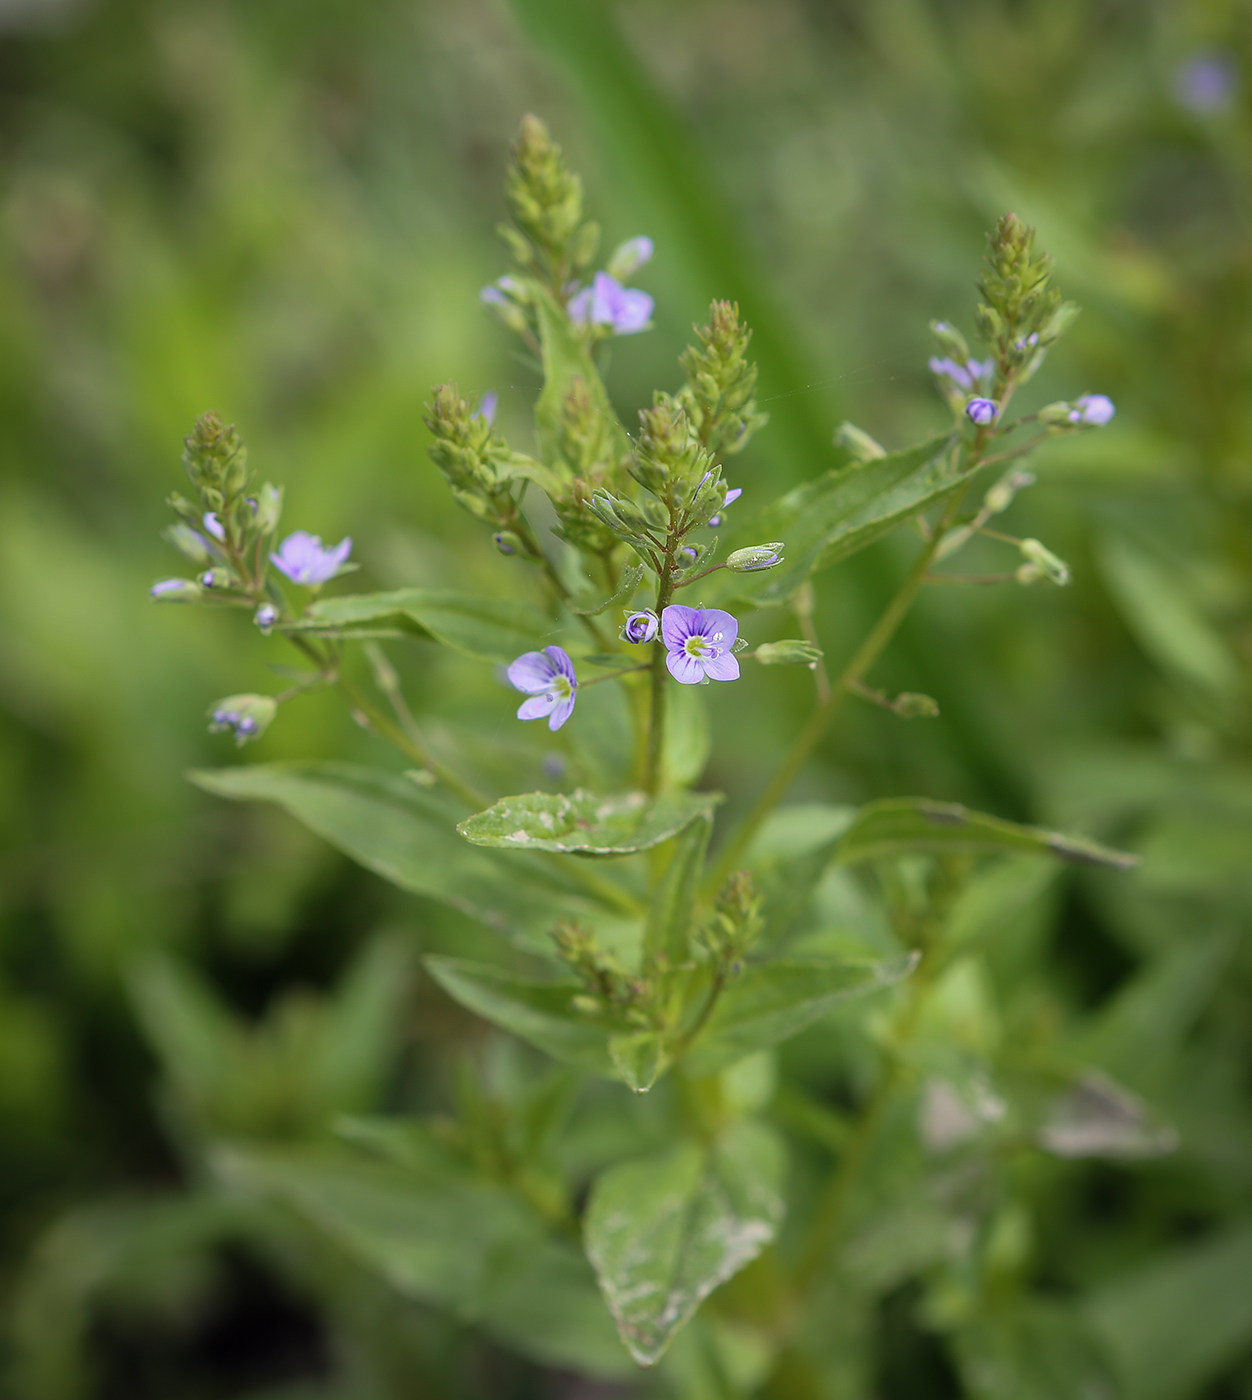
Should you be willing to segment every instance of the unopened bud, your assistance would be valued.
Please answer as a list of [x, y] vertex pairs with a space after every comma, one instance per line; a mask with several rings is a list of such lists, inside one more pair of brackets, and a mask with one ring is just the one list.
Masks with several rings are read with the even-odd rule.
[[199, 577], [198, 581], [201, 587], [207, 590], [224, 587], [229, 583], [229, 576], [225, 570], [217, 569], [210, 569], [203, 572]]
[[240, 694], [227, 697], [215, 703], [207, 712], [210, 719], [210, 732], [231, 732], [239, 746], [257, 739], [265, 732], [277, 713], [277, 703], [273, 697], [251, 694]]
[[813, 666], [822, 659], [823, 653], [821, 649], [810, 642], [798, 639], [785, 639], [759, 645], [754, 653], [756, 660], [765, 665], [798, 664]]
[[735, 551], [726, 559], [726, 566], [734, 572], [749, 572], [762, 571], [773, 567], [784, 561], [781, 551], [784, 547], [784, 542], [772, 542]]
[[254, 623], [263, 633], [268, 634], [279, 618], [279, 612], [276, 606], [270, 603], [263, 603], [257, 609], [253, 618]]
[[904, 692], [897, 696], [890, 707], [897, 715], [904, 718], [935, 717], [940, 713], [938, 703], [931, 697], [922, 693]]
[[1023, 585], [1032, 585], [1040, 581], [1044, 576], [1043, 570], [1033, 563], [1022, 563], [1015, 572], [1014, 577], [1016, 582]]
[[657, 633], [659, 621], [654, 611], [650, 610], [627, 611], [625, 623], [619, 634], [622, 640], [632, 644], [642, 644], [652, 641]]
[[1032, 473], [1020, 471], [1008, 474], [988, 491], [984, 498], [984, 507], [988, 513], [998, 515], [1007, 510], [1018, 491], [1034, 484], [1035, 478]]
[[1068, 565], [1036, 539], [1027, 538], [1021, 541], [1019, 547], [1021, 553], [1026, 560], [1037, 568], [1044, 577], [1057, 586], [1066, 586], [1070, 581], [1071, 573]]
[[969, 420], [979, 426], [985, 426], [995, 421], [999, 414], [999, 406], [994, 400], [978, 397], [970, 399], [966, 404], [965, 413]]
[[858, 462], [866, 462], [887, 456], [886, 450], [867, 433], [848, 421], [844, 421], [835, 432], [834, 441], [836, 445], [842, 447]]
[[164, 532], [164, 538], [194, 564], [207, 565], [214, 556], [203, 536], [186, 523], [180, 522], [167, 528]]
[[608, 274], [622, 283], [653, 257], [653, 241], [644, 235], [622, 242], [613, 253], [608, 262], [606, 269]]
[[931, 330], [947, 353], [960, 363], [966, 363], [970, 357], [970, 351], [967, 343], [960, 331], [945, 322], [933, 320], [930, 324]]
[[150, 588], [150, 596], [160, 601], [193, 602], [202, 598], [202, 590], [199, 584], [191, 580], [178, 578], [169, 578], [158, 581]]
[[522, 552], [522, 543], [520, 539], [513, 531], [499, 531], [493, 535], [493, 542], [500, 553], [506, 556], [512, 556]]
[[255, 511], [255, 526], [261, 535], [271, 535], [277, 528], [281, 517], [283, 496], [282, 488], [266, 482], [257, 493]]

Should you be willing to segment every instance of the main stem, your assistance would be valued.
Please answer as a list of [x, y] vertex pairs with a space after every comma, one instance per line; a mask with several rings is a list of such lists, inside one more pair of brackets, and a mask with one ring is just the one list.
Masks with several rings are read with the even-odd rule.
[[[650, 708], [644, 774], [644, 790], [650, 794], [655, 794], [659, 788], [661, 754], [663, 746], [667, 688], [666, 650], [659, 636], [652, 644]], [[673, 543], [671, 539], [664, 558], [664, 567], [659, 579], [656, 612], [658, 617], [662, 616], [673, 595]]]

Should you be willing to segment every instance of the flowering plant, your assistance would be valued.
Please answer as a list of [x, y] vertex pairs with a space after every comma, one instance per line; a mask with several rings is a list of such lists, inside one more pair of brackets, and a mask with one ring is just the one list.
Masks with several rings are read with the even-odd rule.
[[[716, 1288], [737, 1276], [693, 1344], [672, 1354], [678, 1394], [702, 1366], [737, 1395], [773, 1376], [776, 1395], [817, 1393], [787, 1379], [836, 1345], [821, 1321], [833, 1289], [846, 1294], [851, 1327], [867, 1327], [872, 1303], [911, 1269], [926, 1271], [936, 1323], [961, 1351], [1041, 1325], [1029, 1301], [992, 1326], [977, 1303], [1013, 1263], [1007, 1179], [1030, 1154], [1136, 1156], [1167, 1150], [1171, 1135], [1133, 1095], [1072, 1061], [1041, 1033], [1025, 1058], [975, 1026], [994, 1018], [981, 961], [997, 893], [1058, 860], [1125, 868], [1134, 858], [1101, 845], [919, 797], [884, 798], [859, 807], [780, 805], [841, 705], [857, 697], [909, 720], [938, 714], [930, 696], [879, 692], [867, 678], [922, 588], [949, 583], [1067, 583], [1069, 568], [1040, 542], [989, 527], [1033, 479], [1021, 463], [1043, 440], [1106, 425], [1114, 406], [1097, 393], [1010, 418], [1009, 407], [1077, 313], [1051, 286], [1052, 264], [1013, 214], [991, 233], [976, 325], [989, 350], [980, 362], [949, 323], [932, 325], [942, 353], [930, 363], [952, 421], [926, 443], [893, 452], [846, 423], [821, 474], [760, 505], [761, 485], [728, 489], [723, 467], [763, 426], [747, 330], [734, 304], [719, 300], [679, 361], [686, 380], [642, 410], [633, 435], [614, 413], [598, 367], [604, 341], [648, 328], [653, 298], [623, 284], [652, 257], [651, 240], [632, 238], [594, 272], [599, 230], [584, 217], [581, 188], [541, 121], [524, 119], [508, 179], [510, 271], [481, 295], [541, 366], [533, 455], [513, 448], [496, 425], [496, 399], [435, 388], [428, 410], [432, 457], [455, 497], [524, 576], [510, 601], [427, 587], [322, 597], [353, 549], [297, 530], [274, 548], [282, 494], [253, 486], [239, 436], [207, 414], [188, 437], [185, 462], [199, 498], [175, 497], [171, 541], [203, 572], [154, 585], [157, 599], [249, 608], [259, 628], [295, 645], [309, 666], [278, 696], [234, 695], [211, 706], [212, 727], [257, 740], [283, 705], [315, 686], [341, 688], [359, 722], [403, 755], [408, 772], [315, 763], [242, 765], [194, 775], [203, 788], [231, 799], [274, 801], [383, 877], [483, 922], [515, 949], [500, 963], [428, 956], [426, 969], [449, 996], [563, 1068], [546, 1074], [527, 1061], [527, 1088], [488, 1113], [473, 1089], [455, 1126], [433, 1119], [350, 1119], [331, 1163], [237, 1144], [209, 1158], [222, 1182], [282, 1202], [404, 1293], [457, 1310], [527, 1355], [602, 1376], [657, 1363]], [[439, 645], [491, 665], [524, 697], [516, 714], [568, 737], [589, 721], [573, 790], [489, 795], [431, 743], [381, 645], [391, 641]], [[726, 833], [714, 829], [720, 794], [699, 787], [709, 751], [703, 684], [769, 685], [754, 663], [808, 668], [814, 709], [773, 778]], [[838, 671], [828, 671], [811, 577], [903, 525], [921, 535], [915, 558], [886, 609]], [[795, 1086], [776, 1094], [780, 1046], [844, 1006], [852, 1109], [837, 1112]], [[618, 1126], [582, 1160], [573, 1147], [576, 1090], [590, 1080], [619, 1081], [605, 1114]], [[937, 567], [978, 536], [1016, 552], [1015, 566], [997, 574], [959, 574]], [[874, 1237], [909, 1209], [905, 1274]], [[350, 680], [343, 660], [351, 644], [365, 647], [376, 694]], [[931, 1237], [941, 1195], [963, 1231]], [[766, 638], [789, 613], [800, 636]]]

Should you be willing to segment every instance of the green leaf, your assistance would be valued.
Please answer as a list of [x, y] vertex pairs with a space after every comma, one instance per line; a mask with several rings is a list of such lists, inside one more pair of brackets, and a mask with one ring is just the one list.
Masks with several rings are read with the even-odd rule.
[[657, 1155], [613, 1166], [594, 1183], [584, 1222], [585, 1246], [624, 1344], [641, 1367], [653, 1365], [710, 1292], [749, 1263], [774, 1238], [783, 1215], [784, 1150], [776, 1133], [761, 1124], [741, 1119], [712, 1145], [685, 1144]]
[[615, 603], [629, 601], [637, 590], [645, 571], [645, 567], [642, 563], [628, 562], [623, 568], [618, 589], [608, 598], [599, 603], [586, 606], [576, 606], [571, 603], [571, 611], [581, 616], [596, 616], [605, 611]]
[[1228, 696], [1239, 685], [1239, 668], [1223, 636], [1186, 594], [1186, 580], [1122, 537], [1110, 536], [1103, 543], [1100, 560], [1105, 577], [1127, 623], [1142, 647], [1159, 665], [1210, 692]]
[[714, 1073], [746, 1055], [789, 1038], [815, 1022], [841, 1002], [896, 983], [911, 975], [920, 955], [913, 953], [886, 960], [832, 963], [784, 961], [749, 966], [722, 993], [704, 1029], [685, 1058], [692, 1074], [705, 1075]]
[[1106, 1360], [1080, 1315], [1070, 1306], [1029, 1298], [1018, 1304], [993, 1310], [958, 1331], [953, 1341], [967, 1396], [975, 1400], [1118, 1400], [1119, 1392]]
[[441, 955], [428, 955], [423, 962], [440, 986], [460, 1004], [541, 1049], [554, 1058], [592, 1073], [613, 1077], [616, 1069], [609, 1048], [609, 1036], [624, 1028], [610, 1019], [598, 1020], [579, 1013], [570, 1002], [585, 989], [576, 981], [544, 982], [521, 978], [496, 968]]
[[1020, 852], [1054, 856], [1068, 861], [1127, 869], [1139, 863], [1139, 857], [1078, 837], [1071, 837], [972, 811], [960, 805], [921, 798], [896, 798], [869, 803], [861, 809], [836, 846], [835, 859], [837, 864], [853, 864], [917, 851], [941, 854], [990, 854]]
[[216, 1152], [212, 1164], [217, 1175], [233, 1188], [282, 1202], [407, 1296], [449, 1308], [537, 1360], [609, 1377], [623, 1373], [612, 1332], [596, 1298], [589, 1270], [572, 1246], [551, 1239], [538, 1215], [504, 1187], [463, 1175], [465, 1168], [424, 1176], [388, 1163], [364, 1160], [343, 1150], [305, 1149], [266, 1152], [233, 1148]]
[[701, 778], [711, 754], [712, 736], [707, 700], [702, 686], [675, 686], [670, 688], [667, 719], [663, 735], [661, 762], [662, 788], [667, 791], [689, 787]]
[[669, 1063], [665, 1038], [661, 1033], [643, 1030], [614, 1035], [608, 1044], [615, 1072], [635, 1093], [643, 1093], [649, 1090]]
[[456, 809], [438, 794], [423, 790], [407, 779], [360, 766], [340, 763], [282, 763], [190, 772], [191, 780], [207, 791], [233, 800], [273, 801], [343, 852], [401, 888], [451, 905], [503, 935], [537, 950], [550, 951], [549, 932], [556, 918], [564, 916], [592, 922], [606, 910], [568, 882], [560, 872], [523, 853], [497, 856], [474, 850], [456, 835]]
[[800, 485], [755, 515], [735, 520], [735, 531], [727, 546], [728, 552], [766, 540], [784, 541], [784, 562], [769, 571], [740, 574], [724, 571], [712, 576], [712, 589], [723, 598], [740, 598], [762, 605], [782, 604], [811, 573], [840, 561], [920, 513], [973, 476], [976, 470], [963, 467], [956, 439], [946, 435], [913, 448], [864, 463], [843, 463], [815, 480]]
[[433, 640], [463, 654], [492, 662], [510, 662], [526, 651], [535, 649], [552, 630], [551, 618], [531, 604], [517, 600], [485, 599], [444, 589], [408, 588], [393, 591], [325, 599], [313, 604], [289, 631], [318, 636], [345, 636], [404, 635]]
[[670, 794], [651, 798], [637, 792], [602, 798], [580, 789], [571, 794], [532, 793], [502, 799], [490, 808], [460, 823], [456, 829], [474, 845], [505, 849], [588, 854], [606, 856], [627, 854], [650, 849], [675, 835], [720, 800], [720, 795], [705, 793]]
[[1089, 1297], [1085, 1311], [1099, 1337], [1105, 1342], [1125, 1385], [1126, 1400], [1190, 1400], [1252, 1344], [1252, 1221], [1246, 1217], [1198, 1244], [1189, 1244], [1139, 1266], [1124, 1278], [1103, 1285]]
[[644, 934], [645, 966], [662, 955], [673, 968], [685, 963], [690, 955], [689, 936], [695, 899], [698, 891], [713, 823], [710, 815], [704, 811], [680, 834], [665, 872], [652, 894]]
[[618, 451], [629, 452], [629, 443], [610, 404], [602, 381], [591, 359], [587, 345], [575, 332], [566, 313], [538, 283], [530, 281], [529, 286], [536, 314], [542, 354], [544, 385], [536, 404], [536, 434], [543, 456], [551, 460], [560, 460], [564, 404], [574, 378], [583, 380], [596, 406], [614, 428]]

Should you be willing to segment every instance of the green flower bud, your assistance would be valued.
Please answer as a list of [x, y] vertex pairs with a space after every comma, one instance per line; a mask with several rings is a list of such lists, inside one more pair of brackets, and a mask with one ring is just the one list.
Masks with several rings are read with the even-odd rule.
[[187, 524], [181, 522], [167, 528], [163, 533], [163, 538], [189, 560], [197, 565], [207, 565], [214, 557], [202, 535]]
[[266, 482], [257, 493], [254, 522], [256, 530], [262, 535], [269, 535], [276, 531], [281, 517], [283, 496], [283, 489]]
[[1008, 474], [992, 487], [984, 496], [984, 507], [989, 514], [998, 515], [1008, 509], [1018, 491], [1035, 483], [1035, 476], [1030, 472], [1016, 471]]
[[735, 551], [726, 559], [726, 566], [734, 572], [750, 572], [761, 571], [774, 567], [783, 561], [782, 551], [785, 546], [783, 542], [772, 542]]
[[931, 697], [921, 693], [903, 692], [896, 697], [891, 706], [894, 713], [903, 718], [936, 717], [940, 713], [938, 703]]
[[150, 596], [159, 601], [184, 602], [199, 602], [203, 596], [203, 590], [199, 584], [194, 581], [180, 578], [168, 578], [157, 582], [150, 588]]
[[763, 665], [801, 664], [813, 667], [821, 660], [824, 654], [820, 648], [807, 641], [796, 639], [786, 639], [759, 645], [754, 654], [756, 659]]
[[943, 321], [931, 321], [930, 328], [945, 352], [960, 364], [964, 364], [970, 360], [970, 351], [967, 343], [960, 331]]
[[1028, 538], [1021, 541], [1019, 547], [1021, 553], [1027, 561], [1037, 567], [1043, 576], [1057, 586], [1065, 586], [1070, 582], [1071, 572], [1067, 564], [1037, 540]]
[[573, 241], [571, 259], [575, 268], [584, 268], [590, 264], [595, 257], [600, 238], [600, 227], [595, 221], [588, 221], [582, 225]]
[[226, 697], [216, 702], [207, 712], [210, 719], [210, 732], [232, 732], [238, 746], [254, 741], [262, 735], [273, 720], [277, 712], [277, 703], [273, 697], [254, 694], [239, 694]]
[[886, 450], [868, 434], [848, 421], [844, 421], [835, 432], [834, 439], [835, 445], [844, 448], [857, 462], [866, 462], [887, 456]]

